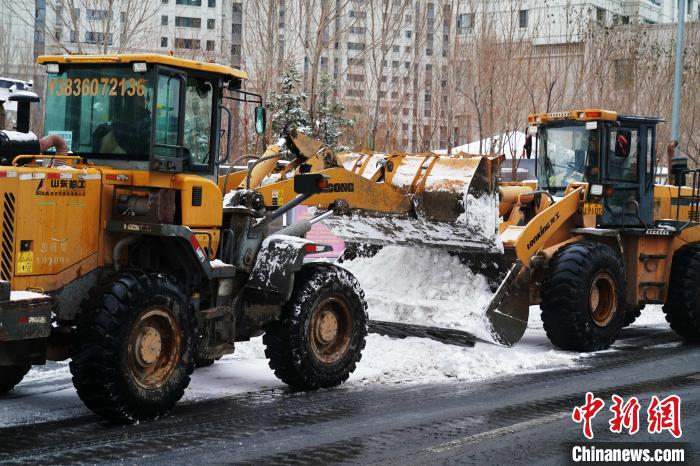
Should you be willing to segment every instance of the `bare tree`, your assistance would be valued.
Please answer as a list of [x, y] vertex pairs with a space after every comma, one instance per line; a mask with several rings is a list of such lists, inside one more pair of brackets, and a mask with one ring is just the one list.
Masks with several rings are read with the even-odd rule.
[[[308, 110], [311, 123], [315, 122], [320, 79], [322, 72], [322, 58], [329, 58], [324, 53], [335, 48], [335, 45], [340, 39], [352, 22], [346, 20], [352, 0], [298, 0], [297, 19], [299, 44], [304, 52], [304, 68], [305, 86], [309, 99]], [[364, 14], [364, 8], [360, 12]]]
[[14, 34], [12, 22], [0, 18], [0, 76], [9, 76], [13, 74], [15, 66], [16, 65], [21, 63], [21, 49]]

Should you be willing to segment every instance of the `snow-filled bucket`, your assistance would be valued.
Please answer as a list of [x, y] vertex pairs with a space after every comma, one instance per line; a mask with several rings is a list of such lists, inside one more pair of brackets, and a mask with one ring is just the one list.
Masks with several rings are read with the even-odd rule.
[[[483, 157], [458, 157], [406, 156], [386, 158], [383, 183], [389, 183], [398, 191], [410, 199], [409, 210], [387, 213], [373, 211], [369, 209], [349, 209], [345, 215], [335, 215], [324, 221], [335, 235], [347, 242], [381, 245], [398, 245], [437, 248], [463, 252], [502, 253], [502, 245], [498, 236], [498, 198], [489, 160]], [[363, 177], [372, 177], [371, 170], [364, 170]], [[342, 163], [347, 167], [348, 157]]]

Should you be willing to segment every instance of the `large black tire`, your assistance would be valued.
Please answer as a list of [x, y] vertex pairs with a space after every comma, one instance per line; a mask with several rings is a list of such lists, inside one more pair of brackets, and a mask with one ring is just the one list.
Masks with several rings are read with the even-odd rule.
[[669, 293], [667, 301], [663, 308], [667, 320], [674, 331], [679, 335], [691, 341], [700, 341], [700, 249], [696, 245], [679, 250], [674, 256], [671, 269]]
[[168, 414], [183, 395], [194, 367], [193, 356], [194, 326], [185, 295], [173, 278], [163, 274], [133, 271], [124, 273], [107, 285], [94, 289], [82, 304], [81, 317], [77, 325], [70, 368], [78, 395], [90, 410], [112, 421], [122, 423], [151, 420]]
[[24, 377], [29, 371], [31, 367], [30, 365], [25, 365], [21, 366], [0, 366], [0, 395], [5, 393], [11, 390], [22, 381]]
[[542, 285], [541, 294], [542, 300], [541, 305], [543, 326], [550, 341], [561, 349], [585, 352], [607, 349], [616, 339], [625, 319], [625, 288], [624, 267], [618, 252], [608, 245], [591, 241], [583, 241], [566, 246], [556, 253], [551, 262]]
[[283, 308], [281, 319], [270, 326], [262, 338], [266, 348], [265, 353], [276, 376], [294, 390], [311, 390], [337, 386], [349, 378], [361, 358], [361, 352], [364, 348], [368, 321], [364, 294], [358, 282], [350, 272], [332, 264], [313, 263], [305, 265], [295, 278], [295, 286], [290, 300]]

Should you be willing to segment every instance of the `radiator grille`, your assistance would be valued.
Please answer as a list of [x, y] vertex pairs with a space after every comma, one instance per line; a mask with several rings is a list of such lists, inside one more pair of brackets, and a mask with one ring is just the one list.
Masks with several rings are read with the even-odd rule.
[[14, 243], [15, 215], [15, 196], [11, 193], [5, 193], [4, 198], [2, 220], [2, 234], [0, 250], [0, 279], [7, 281], [12, 280]]
[[200, 186], [194, 186], [192, 189], [192, 206], [201, 206], [202, 204], [202, 187]]

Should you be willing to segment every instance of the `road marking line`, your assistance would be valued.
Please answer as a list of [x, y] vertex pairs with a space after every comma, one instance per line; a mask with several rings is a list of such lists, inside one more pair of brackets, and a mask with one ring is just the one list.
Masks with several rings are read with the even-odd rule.
[[510, 434], [543, 424], [572, 416], [570, 412], [561, 412], [554, 414], [522, 422], [488, 431], [468, 436], [425, 449], [427, 451], [434, 453], [438, 453], [482, 440], [500, 436], [506, 434]]

